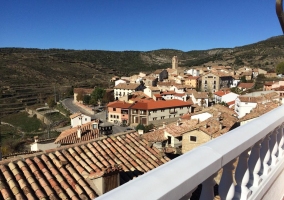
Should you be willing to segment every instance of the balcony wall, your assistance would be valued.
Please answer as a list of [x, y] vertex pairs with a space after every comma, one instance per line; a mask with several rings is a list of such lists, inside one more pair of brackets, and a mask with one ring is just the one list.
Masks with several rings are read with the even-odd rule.
[[108, 199], [136, 199], [166, 199], [190, 199], [192, 193], [200, 183], [202, 188], [200, 199], [214, 199], [213, 188], [216, 183], [214, 179], [217, 175], [217, 171], [223, 170], [218, 187], [219, 194], [221, 199], [250, 199], [280, 200], [283, 198], [284, 190], [283, 179], [284, 181], [284, 153], [283, 149], [284, 109], [284, 105], [260, 117], [209, 142], [196, 148], [173, 160], [99, 197], [98, 200]]

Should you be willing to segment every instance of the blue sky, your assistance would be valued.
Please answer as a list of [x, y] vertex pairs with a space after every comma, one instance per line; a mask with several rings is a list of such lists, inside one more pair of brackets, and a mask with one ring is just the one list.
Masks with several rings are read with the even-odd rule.
[[196, 50], [203, 50], [222, 47], [234, 47], [257, 42], [282, 33], [275, 11], [275, 0], [174, 0], [77, 0], [0, 0], [0, 47], [18, 47], [47, 49], [52, 48], [77, 49], [104, 50], [112, 50], [116, 51], [133, 50], [145, 51], [165, 48], [185, 51]]

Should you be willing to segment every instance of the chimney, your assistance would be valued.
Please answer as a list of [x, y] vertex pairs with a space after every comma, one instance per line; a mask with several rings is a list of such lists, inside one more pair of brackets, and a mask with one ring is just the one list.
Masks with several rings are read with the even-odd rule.
[[[102, 171], [94, 172], [87, 175], [86, 180], [99, 196], [119, 186], [120, 184], [120, 176], [119, 172], [121, 171], [121, 166], [117, 165], [114, 165], [114, 166], [103, 168]], [[105, 186], [107, 185], [108, 187]]]
[[81, 139], [82, 129], [81, 131], [81, 126], [78, 126], [77, 131], [77, 138], [80, 139]]
[[144, 131], [139, 129], [138, 131], [139, 135], [143, 135]]
[[166, 125], [164, 121], [163, 124], [163, 128], [166, 128]]

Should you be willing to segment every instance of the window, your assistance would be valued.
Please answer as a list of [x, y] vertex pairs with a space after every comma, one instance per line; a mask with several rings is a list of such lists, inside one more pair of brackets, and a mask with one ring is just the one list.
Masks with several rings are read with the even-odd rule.
[[161, 119], [164, 119], [165, 117], [166, 116], [161, 116]]
[[113, 108], [113, 111], [116, 111], [116, 108]]
[[189, 140], [190, 138], [190, 141], [194, 142], [198, 141], [197, 140], [196, 136], [190, 136]]
[[166, 110], [162, 109], [161, 112], [164, 112]]
[[85, 121], [87, 121], [87, 118], [85, 118]]
[[157, 117], [153, 117], [153, 120], [157, 120]]
[[112, 116], [114, 115], [110, 115], [110, 118], [114, 117]]

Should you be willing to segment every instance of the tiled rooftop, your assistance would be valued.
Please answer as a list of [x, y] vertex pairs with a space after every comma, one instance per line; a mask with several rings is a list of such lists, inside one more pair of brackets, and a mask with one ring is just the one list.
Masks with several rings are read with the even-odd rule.
[[115, 89], [123, 89], [134, 90], [139, 87], [139, 84], [133, 83], [122, 83], [118, 84], [118, 85], [113, 88]]
[[62, 132], [61, 133], [57, 138], [54, 143], [57, 144], [71, 144], [78, 143], [84, 141], [88, 141], [99, 137], [99, 131], [98, 129], [94, 129], [93, 130], [92, 125], [94, 122], [98, 123], [98, 121], [91, 121], [91, 122], [84, 124], [80, 126], [81, 130], [81, 138], [78, 138], [77, 133], [77, 131], [79, 127], [74, 127], [66, 130]]
[[160, 155], [157, 149], [148, 147], [146, 140], [140, 139], [137, 133], [125, 133], [116, 136], [92, 141], [79, 144], [62, 147], [48, 152], [33, 154], [35, 155], [11, 159], [0, 162], [0, 199], [8, 200], [13, 199], [79, 199], [92, 199], [98, 196], [92, 184], [90, 184], [90, 180], [95, 177], [100, 177], [113, 171], [120, 171], [120, 183], [122, 184], [169, 161], [169, 158]]
[[107, 107], [118, 108], [122, 108], [126, 109], [130, 107], [132, 104], [130, 103], [128, 103], [124, 101], [113, 101], [115, 102], [110, 102], [107, 106]]
[[239, 120], [240, 122], [256, 118], [270, 111], [279, 106], [277, 103], [270, 102], [265, 104], [260, 103], [259, 102], [255, 108], [251, 110], [251, 112], [247, 114], [243, 117], [240, 119]]

